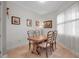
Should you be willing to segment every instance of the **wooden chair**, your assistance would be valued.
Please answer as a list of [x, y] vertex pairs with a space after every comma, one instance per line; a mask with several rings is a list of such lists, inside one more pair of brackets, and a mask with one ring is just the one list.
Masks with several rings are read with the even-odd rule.
[[[33, 31], [27, 31], [28, 38], [29, 37], [34, 36], [34, 35]], [[33, 43], [33, 41], [30, 41], [30, 39], [28, 39], [29, 41], [29, 51], [31, 47], [31, 46]]]
[[47, 34], [47, 41], [43, 42], [39, 44], [38, 43], [38, 48], [41, 48], [39, 49], [44, 48], [46, 49], [46, 57], [48, 57], [48, 48], [50, 48], [50, 52], [52, 53], [52, 44], [53, 40], [52, 42], [53, 36], [53, 32], [51, 31], [50, 30]]
[[57, 31], [55, 31], [57, 30], [53, 31], [53, 43], [54, 47], [53, 48], [55, 47], [56, 50], [56, 43], [57, 35]]
[[35, 31], [36, 36], [40, 36], [40, 31], [38, 30]]
[[44, 35], [44, 32], [42, 28], [40, 31], [41, 36], [42, 35]]

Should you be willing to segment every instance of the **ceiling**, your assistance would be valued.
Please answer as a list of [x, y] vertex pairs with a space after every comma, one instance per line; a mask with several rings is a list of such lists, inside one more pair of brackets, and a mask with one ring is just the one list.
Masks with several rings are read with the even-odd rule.
[[17, 4], [18, 4], [23, 7], [32, 11], [40, 15], [44, 15], [45, 14], [50, 13], [53, 12], [51, 13], [59, 11], [60, 9], [64, 9], [70, 6], [74, 3], [76, 2], [72, 1], [47, 1], [43, 3], [42, 3], [38, 1], [20, 1], [16, 2], [13, 2]]

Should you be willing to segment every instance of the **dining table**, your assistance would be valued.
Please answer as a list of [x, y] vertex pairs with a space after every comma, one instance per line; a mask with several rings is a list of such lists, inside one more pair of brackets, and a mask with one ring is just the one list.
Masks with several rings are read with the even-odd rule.
[[38, 36], [32, 36], [28, 37], [28, 40], [33, 41], [33, 46], [32, 53], [39, 55], [39, 52], [37, 50], [38, 43], [39, 44], [43, 42], [47, 41], [47, 36], [45, 35], [40, 35]]

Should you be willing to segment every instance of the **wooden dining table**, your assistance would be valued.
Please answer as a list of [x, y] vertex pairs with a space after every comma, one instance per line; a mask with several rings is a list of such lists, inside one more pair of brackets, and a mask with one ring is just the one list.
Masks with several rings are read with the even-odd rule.
[[39, 54], [37, 50], [35, 49], [37, 49], [37, 45], [41, 43], [46, 41], [47, 40], [47, 36], [43, 35], [38, 35], [40, 36], [34, 36], [28, 37], [28, 40], [33, 41], [33, 46], [32, 53]]

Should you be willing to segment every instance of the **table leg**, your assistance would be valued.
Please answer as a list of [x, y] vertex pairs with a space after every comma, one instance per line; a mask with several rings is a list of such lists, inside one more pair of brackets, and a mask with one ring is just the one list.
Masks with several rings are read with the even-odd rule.
[[37, 55], [39, 55], [39, 53], [37, 49], [37, 44], [35, 43], [33, 43], [33, 48], [32, 53], [33, 53]]

